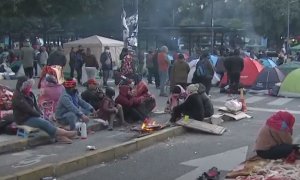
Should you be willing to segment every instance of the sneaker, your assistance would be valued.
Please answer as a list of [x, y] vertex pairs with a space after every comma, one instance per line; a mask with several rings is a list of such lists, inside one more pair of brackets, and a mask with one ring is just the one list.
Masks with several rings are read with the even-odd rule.
[[113, 127], [108, 127], [108, 131], [113, 131]]

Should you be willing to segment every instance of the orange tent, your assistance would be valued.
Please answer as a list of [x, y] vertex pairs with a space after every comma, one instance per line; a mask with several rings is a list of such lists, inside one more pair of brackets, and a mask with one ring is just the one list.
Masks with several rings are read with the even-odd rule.
[[[251, 87], [255, 82], [257, 78], [257, 77], [261, 71], [262, 71], [264, 67], [260, 63], [255, 60], [252, 59], [248, 57], [245, 57], [244, 60], [244, 68], [242, 72], [241, 71], [240, 82], [244, 87]], [[226, 72], [225, 74], [221, 81], [220, 86], [223, 87], [227, 85], [228, 78]]]

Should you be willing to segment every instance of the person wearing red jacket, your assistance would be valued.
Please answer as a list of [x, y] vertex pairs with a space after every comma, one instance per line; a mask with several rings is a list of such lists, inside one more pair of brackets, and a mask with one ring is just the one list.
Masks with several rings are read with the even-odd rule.
[[146, 117], [146, 115], [141, 112], [137, 110], [137, 108], [141, 103], [142, 102], [140, 98], [134, 98], [132, 95], [131, 89], [129, 85], [122, 85], [120, 86], [119, 87], [119, 94], [115, 100], [115, 102], [121, 105], [122, 105], [124, 114], [125, 117], [123, 118], [126, 119], [128, 122], [133, 121], [141, 121], [145, 119]]

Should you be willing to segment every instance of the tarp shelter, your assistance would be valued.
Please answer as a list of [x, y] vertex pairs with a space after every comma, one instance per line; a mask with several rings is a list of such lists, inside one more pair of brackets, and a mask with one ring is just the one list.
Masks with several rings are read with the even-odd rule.
[[[244, 57], [244, 68], [242, 72], [241, 71], [240, 79], [240, 83], [245, 87], [251, 87], [255, 82], [259, 74], [263, 69], [263, 67], [260, 63], [256, 61], [251, 59], [251, 58], [246, 57], [245, 59]], [[223, 87], [227, 85], [228, 78], [226, 72], [222, 79], [220, 84], [222, 88]]]
[[291, 61], [293, 62], [286, 63], [279, 66], [278, 67], [286, 76], [291, 72], [294, 70], [298, 69], [299, 67], [300, 69], [300, 62], [299, 62]]
[[285, 76], [279, 69], [275, 67], [273, 68], [268, 68], [266, 67], [260, 72], [257, 78], [255, 83], [254, 84], [251, 89], [254, 90], [260, 91], [263, 90], [267, 90], [272, 89], [275, 84], [278, 83], [282, 82], [284, 80]]
[[117, 64], [115, 65], [120, 65], [119, 56], [124, 46], [124, 42], [108, 38], [95, 35], [86, 38], [77, 40], [70, 42], [64, 44], [64, 51], [66, 55], [68, 60], [69, 60], [69, 54], [71, 50], [72, 47], [74, 47], [76, 51], [79, 45], [81, 45], [84, 49], [89, 48], [91, 49], [92, 54], [94, 54], [99, 62], [100, 62], [100, 56], [103, 51], [104, 51], [104, 47], [106, 46], [110, 47], [110, 51], [112, 56], [112, 60]]
[[297, 69], [288, 74], [282, 83], [279, 91], [278, 96], [291, 97], [300, 97], [300, 85], [299, 81], [300, 77], [300, 69]]
[[277, 67], [276, 63], [271, 59], [267, 58], [262, 58], [264, 59], [260, 59], [261, 64], [265, 67], [274, 68], [272, 67]]

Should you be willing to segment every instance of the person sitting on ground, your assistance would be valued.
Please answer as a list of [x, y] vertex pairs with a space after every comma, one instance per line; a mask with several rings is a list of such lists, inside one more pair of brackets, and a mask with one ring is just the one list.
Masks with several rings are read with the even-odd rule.
[[213, 106], [206, 92], [205, 86], [203, 84], [199, 83], [200, 84], [192, 84], [188, 86], [186, 91], [187, 91], [188, 96], [185, 101], [181, 104], [175, 107], [174, 108], [171, 117], [170, 122], [174, 123], [182, 117], [182, 115], [187, 115], [192, 119], [198, 120], [199, 121], [203, 121], [204, 118], [213, 116], [214, 111]]
[[177, 85], [173, 87], [172, 93], [167, 102], [167, 105], [165, 109], [165, 112], [170, 113], [174, 110], [172, 109], [182, 103], [181, 101], [184, 101], [187, 95], [185, 90], [184, 89], [181, 85]]
[[138, 99], [134, 99], [132, 95], [131, 88], [129, 85], [124, 85], [126, 84], [119, 86], [119, 94], [115, 100], [115, 102], [121, 105], [123, 105], [122, 106], [124, 113], [124, 117], [128, 122], [133, 121], [143, 121], [146, 117], [146, 115], [142, 113], [137, 110], [136, 106], [137, 106], [142, 103], [137, 101], [139, 100]]
[[77, 82], [73, 79], [67, 79], [63, 84], [65, 88], [65, 90], [61, 96], [58, 103], [55, 114], [55, 116], [58, 122], [62, 125], [68, 125], [72, 131], [76, 129], [76, 122], [80, 121], [80, 120], [86, 123], [88, 123], [89, 119], [88, 115], [92, 114], [95, 111], [93, 107], [89, 104], [80, 98], [78, 91], [76, 87]]
[[19, 78], [16, 85], [16, 89], [13, 96], [12, 103], [13, 113], [14, 119], [18, 125], [26, 125], [31, 127], [38, 128], [46, 132], [50, 137], [55, 138], [60, 142], [65, 143], [72, 143], [71, 138], [75, 137], [77, 133], [76, 131], [66, 131], [60, 128], [56, 127], [46, 120], [41, 117], [42, 113], [38, 107], [37, 102], [34, 95], [31, 90], [34, 83], [33, 81], [24, 76]]
[[[64, 88], [62, 85], [58, 84], [58, 82], [55, 76], [47, 74], [45, 80], [46, 82], [42, 84], [40, 91], [40, 95], [38, 99], [38, 103], [39, 107], [43, 110], [44, 117], [49, 118], [51, 118], [50, 117], [56, 108], [58, 101], [61, 95], [64, 90]], [[47, 108], [47, 107], [45, 106], [50, 105], [50, 109]], [[48, 111], [49, 109], [50, 111], [50, 112]]]
[[136, 75], [134, 79], [135, 83], [135, 87], [132, 90], [132, 94], [135, 102], [140, 102], [136, 106], [139, 111], [147, 116], [155, 107], [156, 105], [156, 101], [154, 97], [149, 91], [148, 86], [146, 82], [142, 80], [142, 76], [140, 75]]
[[83, 92], [81, 94], [81, 98], [85, 101], [91, 105], [92, 105], [95, 110], [98, 110], [100, 101], [102, 100], [98, 94], [97, 89], [98, 84], [96, 80], [94, 79], [89, 79], [87, 83], [88, 85], [87, 89]]
[[113, 99], [115, 95], [115, 91], [113, 88], [109, 87], [107, 87], [105, 91], [105, 96], [101, 102], [99, 106], [99, 108], [97, 112], [99, 118], [104, 119], [102, 120], [108, 121], [109, 127], [108, 125], [108, 130], [111, 131], [113, 130], [113, 123], [116, 118], [117, 115], [118, 117], [119, 123], [122, 124], [127, 124], [124, 119], [124, 115], [122, 107], [120, 104], [116, 104], [114, 100]]
[[42, 86], [45, 87], [46, 80], [45, 79], [47, 74], [50, 75], [54, 76], [57, 80], [58, 79], [56, 71], [50, 66], [46, 66], [42, 68], [42, 70], [39, 80], [38, 84], [38, 88], [41, 88]]
[[291, 113], [284, 111], [279, 111], [271, 116], [271, 117], [267, 119], [266, 124], [262, 128], [259, 133], [256, 142], [255, 149], [258, 156], [267, 159], [274, 159], [287, 158], [291, 153], [295, 153], [299, 155], [299, 145], [294, 145], [292, 137], [293, 132], [293, 128], [295, 121], [295, 117]]

